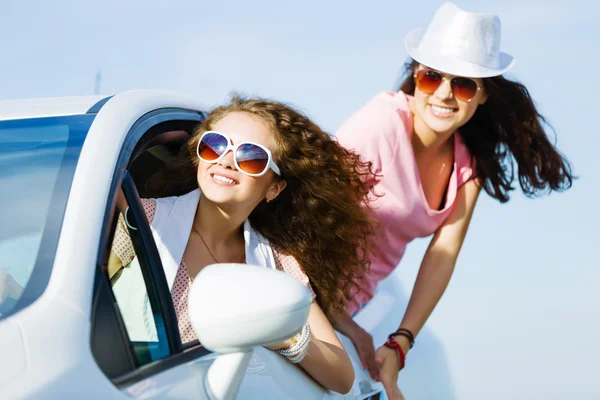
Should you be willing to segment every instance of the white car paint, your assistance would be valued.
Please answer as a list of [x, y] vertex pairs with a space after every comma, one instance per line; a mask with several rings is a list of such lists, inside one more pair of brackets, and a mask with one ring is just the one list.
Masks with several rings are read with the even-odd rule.
[[[214, 353], [164, 371], [120, 390], [99, 370], [90, 348], [92, 292], [99, 241], [114, 171], [126, 134], [139, 118], [151, 111], [167, 108], [179, 108], [189, 110], [207, 110], [206, 105], [196, 99], [165, 91], [134, 91], [119, 94], [109, 99], [101, 108], [92, 124], [82, 149], [72, 183], [49, 283], [45, 291], [33, 304], [0, 322], [0, 384], [3, 399], [18, 398], [54, 398], [67, 396], [104, 398], [207, 398], [204, 381], [207, 370], [217, 357]], [[356, 351], [348, 339], [339, 335], [351, 357], [356, 371], [356, 381], [350, 393], [344, 396], [325, 390], [299, 368], [278, 355], [261, 347], [256, 347], [238, 396], [242, 399], [328, 399], [333, 398], [362, 399], [382, 390], [381, 384], [372, 381], [361, 367]], [[99, 102], [102, 96], [70, 99], [27, 100], [0, 102], [0, 120], [80, 114]], [[378, 340], [387, 329], [391, 306], [381, 303], [379, 308], [365, 307], [358, 316]]]
[[107, 98], [107, 96], [78, 96], [76, 97], [44, 98], [34, 99], [28, 99], [6, 100], [0, 101], [0, 120], [13, 120], [18, 119], [73, 115], [84, 114], [92, 107], [99, 102]]

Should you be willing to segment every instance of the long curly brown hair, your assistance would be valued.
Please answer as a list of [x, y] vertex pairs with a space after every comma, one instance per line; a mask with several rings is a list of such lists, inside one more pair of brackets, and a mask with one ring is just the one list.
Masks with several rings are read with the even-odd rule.
[[[527, 88], [522, 84], [501, 76], [483, 79], [483, 85], [488, 97], [487, 101], [478, 107], [472, 118], [459, 130], [465, 144], [476, 161], [477, 174], [484, 190], [492, 197], [503, 203], [509, 201], [509, 192], [514, 190], [513, 183], [515, 176], [515, 163], [521, 189], [526, 196], [532, 197], [545, 192], [566, 190], [571, 187], [574, 177], [568, 160], [560, 153], [549, 139], [545, 129], [553, 129], [536, 108]], [[404, 66], [404, 79], [400, 84], [398, 89], [407, 94], [413, 95], [416, 87], [413, 76], [420, 63], [411, 59]]]
[[271, 244], [286, 253], [295, 257], [308, 277], [317, 296], [317, 301], [325, 312], [335, 312], [343, 310], [345, 304], [370, 266], [371, 237], [374, 233], [375, 223], [369, 216], [369, 199], [372, 188], [364, 183], [372, 173], [371, 164], [360, 160], [359, 155], [346, 149], [309, 119], [291, 107], [282, 103], [259, 98], [243, 98], [235, 95], [229, 104], [215, 108], [196, 129], [186, 148], [162, 171], [150, 179], [146, 193], [154, 197], [181, 195], [198, 187], [196, 173], [199, 160], [196, 154], [197, 143], [202, 133], [212, 129], [217, 122], [232, 112], [244, 112], [258, 117], [266, 123], [276, 140], [278, 148], [273, 155], [281, 171], [281, 179], [286, 180], [286, 187], [275, 200], [268, 203], [263, 200], [253, 211], [249, 217], [252, 227], [269, 240]]

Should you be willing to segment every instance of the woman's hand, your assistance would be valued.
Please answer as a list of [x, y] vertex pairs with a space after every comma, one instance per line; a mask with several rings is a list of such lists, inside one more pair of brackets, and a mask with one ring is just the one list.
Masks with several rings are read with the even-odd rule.
[[375, 350], [372, 336], [357, 324], [349, 335], [356, 348], [363, 367], [368, 370], [372, 379], [379, 380], [380, 373], [379, 366], [376, 362], [375, 355]]
[[348, 337], [353, 343], [358, 353], [362, 365], [364, 369], [368, 370], [372, 379], [378, 380], [379, 372], [379, 367], [375, 361], [375, 348], [374, 348], [372, 336], [362, 328], [346, 313], [342, 312], [343, 313], [334, 314], [329, 316], [335, 329]]
[[[375, 358], [376, 362], [379, 367], [379, 381], [383, 383], [385, 389], [389, 399], [392, 400], [405, 400], [397, 384], [400, 367], [400, 358], [395, 349], [392, 349], [385, 346], [382, 346], [376, 350]], [[410, 345], [406, 339], [401, 336], [396, 339], [402, 348], [406, 355], [410, 346]]]

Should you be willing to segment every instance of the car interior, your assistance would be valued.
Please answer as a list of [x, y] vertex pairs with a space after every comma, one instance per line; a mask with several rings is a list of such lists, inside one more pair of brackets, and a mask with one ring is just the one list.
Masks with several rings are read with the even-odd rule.
[[139, 194], [141, 198], [149, 197], [148, 189], [147, 185], [148, 179], [165, 167], [171, 159], [181, 151], [187, 151], [185, 145], [192, 135], [192, 133], [197, 124], [193, 121], [179, 121], [160, 124], [152, 128], [142, 139], [137, 145], [130, 160], [128, 169], [132, 176]]

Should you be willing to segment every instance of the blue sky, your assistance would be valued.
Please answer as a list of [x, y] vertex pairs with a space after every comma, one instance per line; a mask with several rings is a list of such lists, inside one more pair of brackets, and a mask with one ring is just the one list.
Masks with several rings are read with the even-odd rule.
[[[600, 271], [597, 249], [600, 244], [598, 205], [600, 196], [597, 153], [600, 146], [598, 126], [593, 115], [600, 87], [597, 76], [600, 7], [589, 0], [557, 1], [455, 1], [466, 10], [498, 13], [502, 20], [504, 50], [514, 55], [518, 63], [508, 76], [525, 83], [542, 112], [556, 129], [558, 148], [569, 157], [579, 178], [570, 191], [530, 201], [516, 191], [507, 205], [501, 205], [485, 196], [481, 197], [450, 288], [428, 324], [450, 360], [448, 371], [457, 398], [530, 398], [543, 392], [546, 398], [592, 398], [600, 394], [591, 371], [600, 371], [600, 334], [598, 286]], [[211, 104], [223, 102], [232, 90], [274, 98], [295, 104], [330, 132], [379, 91], [395, 89], [406, 54], [402, 38], [409, 30], [426, 26], [440, 2], [425, 0], [417, 2], [391, 1], [226, 1], [213, 3], [194, 1], [16, 1], [0, 1], [1, 99], [93, 94], [96, 71], [102, 72], [101, 93], [110, 94], [128, 89], [157, 88], [187, 92]], [[408, 293], [411, 288], [426, 241], [418, 241], [410, 247], [397, 275]], [[509, 389], [518, 387], [519, 397]], [[411, 398], [420, 398], [416, 391]]]

